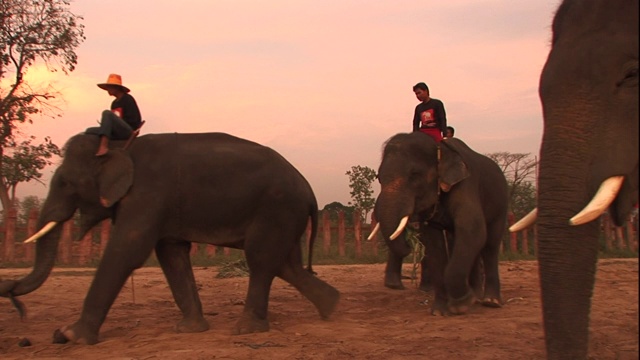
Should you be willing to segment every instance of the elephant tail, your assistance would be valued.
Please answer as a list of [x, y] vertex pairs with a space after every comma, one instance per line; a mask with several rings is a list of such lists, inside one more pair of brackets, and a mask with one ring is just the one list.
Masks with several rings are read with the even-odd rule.
[[308, 260], [307, 271], [315, 275], [315, 273], [312, 268], [312, 257], [315, 239], [317, 234], [318, 226], [318, 211], [317, 202], [314, 200], [310, 207], [309, 211], [309, 215], [311, 222], [311, 230], [308, 243]]

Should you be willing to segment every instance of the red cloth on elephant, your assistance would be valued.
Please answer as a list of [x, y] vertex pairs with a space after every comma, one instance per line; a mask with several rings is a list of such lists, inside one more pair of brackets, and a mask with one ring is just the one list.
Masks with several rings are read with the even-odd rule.
[[432, 137], [435, 141], [439, 143], [443, 138], [441, 131], [437, 128], [423, 128], [418, 130]]

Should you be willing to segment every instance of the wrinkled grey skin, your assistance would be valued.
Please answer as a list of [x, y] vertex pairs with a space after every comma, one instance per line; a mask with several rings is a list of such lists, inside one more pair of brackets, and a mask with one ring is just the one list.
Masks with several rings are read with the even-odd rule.
[[551, 359], [587, 359], [589, 314], [597, 261], [599, 226], [597, 221], [578, 226], [569, 226], [568, 220], [582, 209], [594, 195], [601, 182], [611, 176], [624, 175], [625, 179], [621, 190], [609, 211], [617, 225], [623, 224], [638, 199], [638, 41], [639, 11], [638, 0], [574, 0], [561, 3], [554, 19], [552, 47], [541, 75], [539, 90], [543, 108], [544, 130], [540, 155], [538, 209], [538, 253], [547, 355]]
[[[445, 139], [439, 145], [429, 136], [419, 132], [405, 134], [397, 134], [386, 143], [378, 173], [381, 190], [375, 205], [374, 214], [380, 225], [380, 230], [390, 249], [390, 253], [385, 280], [386, 284], [395, 280], [391, 277], [399, 273], [397, 263], [411, 251], [404, 240], [404, 235], [393, 241], [388, 240], [404, 216], [414, 216], [420, 219], [420, 234], [426, 248], [428, 275], [433, 284], [435, 299], [432, 309], [432, 314], [461, 314], [466, 312], [476, 299], [476, 295], [469, 285], [478, 286], [474, 276], [482, 273], [477, 271], [480, 261], [484, 264], [485, 288], [481, 300], [484, 305], [497, 307], [501, 306], [500, 283], [498, 269], [499, 245], [506, 226], [507, 202], [507, 185], [503, 173], [494, 161], [472, 150], [458, 138]], [[454, 246], [446, 248], [442, 229], [454, 235]], [[441, 151], [440, 160], [438, 156], [438, 145]]]
[[[221, 133], [203, 134], [152, 134], [138, 137], [127, 151], [115, 149], [123, 143], [113, 142], [109, 153], [101, 157], [94, 156], [98, 145], [98, 136], [80, 134], [68, 140], [63, 161], [51, 180], [50, 190], [38, 221], [40, 227], [51, 221], [63, 222], [71, 218], [76, 210], [80, 210], [84, 232], [102, 220], [111, 217], [114, 222], [111, 235], [87, 295], [78, 321], [54, 332], [54, 342], [62, 343], [70, 341], [94, 344], [98, 341], [99, 330], [124, 283], [134, 270], [141, 267], [154, 250], [183, 318], [177, 325], [178, 332], [197, 332], [207, 330], [209, 326], [203, 315], [189, 255], [192, 242], [244, 249], [250, 273], [249, 286], [243, 311], [233, 333], [240, 334], [268, 331], [267, 309], [270, 287], [275, 275], [289, 282], [314, 304], [323, 318], [332, 313], [340, 296], [337, 290], [303, 269], [300, 241], [311, 218], [311, 245], [317, 231], [317, 203], [310, 185], [294, 167], [273, 150], [252, 142]], [[33, 271], [21, 280], [0, 282], [0, 294], [19, 296], [35, 290], [46, 280], [54, 264], [62, 226], [56, 226], [53, 231], [37, 242], [36, 259]], [[107, 206], [100, 205], [100, 197]]]

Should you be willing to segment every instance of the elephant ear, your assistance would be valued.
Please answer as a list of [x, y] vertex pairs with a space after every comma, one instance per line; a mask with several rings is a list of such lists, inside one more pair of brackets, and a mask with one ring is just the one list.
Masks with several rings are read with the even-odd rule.
[[444, 141], [439, 143], [440, 149], [440, 158], [438, 163], [439, 183], [441, 190], [445, 192], [450, 191], [453, 186], [466, 178], [470, 176], [468, 168], [461, 156], [455, 149], [444, 142]]
[[133, 182], [133, 177], [134, 167], [131, 158], [124, 152], [117, 150], [111, 150], [108, 154], [104, 155], [105, 160], [100, 169], [98, 175], [98, 182], [100, 201], [103, 206], [110, 207], [125, 196]]

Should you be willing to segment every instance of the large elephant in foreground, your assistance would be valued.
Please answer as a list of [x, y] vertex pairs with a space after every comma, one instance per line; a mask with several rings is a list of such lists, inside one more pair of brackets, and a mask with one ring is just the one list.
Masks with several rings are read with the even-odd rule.
[[541, 75], [539, 89], [543, 109], [544, 127], [539, 166], [537, 222], [538, 230], [538, 254], [547, 355], [551, 359], [587, 359], [589, 315], [598, 253], [599, 223], [596, 219], [608, 208], [609, 214], [617, 225], [623, 224], [638, 201], [638, 169], [639, 137], [638, 86], [639, 0], [565, 0], [559, 7], [553, 20], [551, 49]]
[[[426, 263], [435, 293], [435, 299], [432, 309], [432, 314], [465, 313], [475, 300], [476, 296], [470, 285], [480, 263], [484, 263], [485, 287], [481, 302], [487, 306], [500, 307], [502, 303], [498, 267], [498, 256], [501, 239], [506, 228], [507, 204], [507, 183], [502, 171], [494, 161], [474, 151], [458, 138], [448, 138], [437, 144], [430, 136], [419, 132], [397, 134], [388, 140], [384, 148], [382, 161], [378, 171], [381, 192], [376, 201], [374, 212], [381, 232], [390, 249], [389, 262], [385, 276], [385, 283], [399, 279], [399, 263], [411, 250], [402, 236], [409, 218], [416, 215], [420, 221], [420, 235], [426, 246]], [[445, 240], [445, 231], [454, 236], [453, 246], [449, 246]]]
[[[135, 269], [141, 267], [154, 250], [183, 318], [177, 325], [178, 332], [197, 332], [207, 330], [209, 326], [204, 318], [189, 255], [192, 242], [244, 249], [250, 275], [244, 310], [236, 325], [234, 334], [268, 331], [267, 306], [272, 281], [276, 275], [290, 283], [315, 305], [322, 317], [327, 317], [333, 312], [339, 297], [339, 291], [311, 274], [311, 250], [317, 229], [317, 202], [310, 185], [296, 169], [274, 150], [252, 142], [221, 133], [198, 134], [152, 134], [136, 138], [129, 150], [113, 149], [106, 156], [95, 157], [99, 137], [83, 134], [74, 136], [67, 142], [63, 161], [52, 177], [49, 193], [38, 221], [40, 227], [54, 227], [37, 242], [35, 265], [31, 273], [22, 279], [0, 282], [0, 295], [13, 297], [33, 292], [46, 280], [54, 264], [63, 222], [71, 218], [76, 210], [80, 211], [83, 234], [103, 219], [111, 218], [114, 224], [111, 235], [85, 300], [79, 321], [55, 331], [54, 342], [81, 341], [92, 345], [98, 341], [99, 330], [124, 283]], [[310, 219], [312, 225], [309, 255], [309, 271], [305, 271], [302, 264], [301, 240]]]

